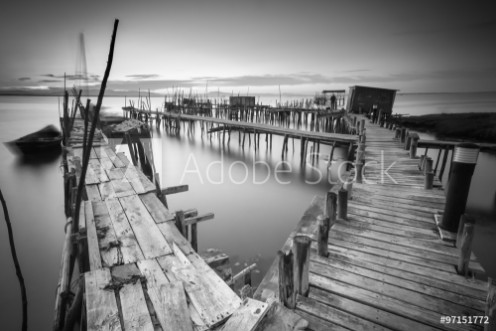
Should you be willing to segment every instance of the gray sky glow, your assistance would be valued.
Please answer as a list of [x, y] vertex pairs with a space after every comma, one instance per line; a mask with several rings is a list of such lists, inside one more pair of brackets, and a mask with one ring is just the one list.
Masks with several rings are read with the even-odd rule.
[[312, 93], [323, 89], [342, 88], [357, 84], [396, 88], [406, 92], [443, 92], [496, 90], [496, 44], [493, 40], [496, 33], [496, 18], [490, 2], [446, 1], [218, 1], [94, 1], [76, 2], [67, 1], [32, 1], [11, 3], [0, 11], [0, 88], [19, 87], [61, 87], [63, 73], [75, 74], [78, 61], [78, 33], [85, 33], [88, 74], [101, 76], [104, 72], [114, 18], [120, 18], [120, 22], [109, 88], [127, 90], [147, 89], [162, 90], [173, 86], [192, 87], [204, 91], [207, 84], [209, 89], [229, 92], [278, 93], [278, 84], [287, 93]]

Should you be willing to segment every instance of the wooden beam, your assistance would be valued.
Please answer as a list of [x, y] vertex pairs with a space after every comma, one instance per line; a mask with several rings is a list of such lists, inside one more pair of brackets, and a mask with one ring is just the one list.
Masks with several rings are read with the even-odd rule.
[[165, 195], [174, 194], [188, 191], [189, 189], [189, 185], [181, 185], [177, 186], [167, 187], [161, 190], [162, 194]]
[[213, 219], [215, 215], [212, 213], [208, 213], [203, 215], [187, 218], [184, 219], [184, 225], [187, 226], [199, 223], [200, 222], [208, 220]]

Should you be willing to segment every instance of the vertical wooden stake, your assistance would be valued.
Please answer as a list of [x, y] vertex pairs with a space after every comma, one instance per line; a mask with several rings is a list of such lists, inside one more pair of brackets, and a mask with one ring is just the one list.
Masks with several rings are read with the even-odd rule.
[[176, 226], [184, 237], [187, 239], [189, 238], [187, 228], [184, 221], [184, 212], [181, 210], [178, 211], [176, 211], [176, 219], [175, 217]]
[[338, 201], [337, 212], [338, 216], [337, 217], [342, 220], [347, 220], [347, 216], [348, 196], [348, 191], [342, 188], [338, 191], [338, 195], [337, 199]]
[[459, 274], [466, 276], [469, 270], [469, 264], [472, 248], [472, 243], [474, 232], [474, 223], [465, 223], [463, 229], [461, 240], [460, 254], [458, 262], [457, 270]]
[[362, 183], [363, 181], [363, 164], [361, 161], [357, 161], [355, 164], [355, 168], [356, 182], [358, 183]]
[[330, 227], [330, 221], [329, 217], [323, 216], [318, 220], [318, 255], [323, 257], [327, 257], [328, 255], [328, 239]]
[[198, 252], [198, 232], [197, 228], [198, 224], [197, 223], [193, 223], [192, 225], [191, 223], [191, 245], [195, 252]]
[[282, 304], [288, 308], [293, 309], [296, 307], [296, 299], [294, 283], [293, 267], [294, 269], [293, 254], [291, 250], [289, 252], [285, 253], [278, 251], [279, 263], [279, 300]]
[[311, 239], [308, 235], [298, 234], [294, 238], [294, 242], [295, 268], [295, 289], [297, 293], [303, 296], [308, 296], [309, 288], [309, 279], [310, 247]]

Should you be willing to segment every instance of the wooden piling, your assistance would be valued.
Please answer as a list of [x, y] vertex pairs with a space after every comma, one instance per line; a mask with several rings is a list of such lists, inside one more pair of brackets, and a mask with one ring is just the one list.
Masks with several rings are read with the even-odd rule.
[[410, 150], [412, 140], [412, 136], [411, 133], [407, 133], [409, 134], [406, 136], [405, 146], [405, 150]]
[[303, 296], [308, 296], [309, 288], [309, 273], [310, 253], [310, 249], [311, 239], [308, 235], [298, 234], [294, 238], [294, 245], [295, 267], [295, 280], [294, 284], [296, 293], [297, 293]]
[[405, 143], [406, 135], [406, 128], [404, 127], [403, 126], [400, 130], [400, 141], [401, 143]]
[[433, 159], [429, 157], [426, 157], [424, 160], [424, 165], [423, 169], [424, 175], [428, 173], [432, 172], [433, 166]]
[[474, 223], [465, 223], [463, 227], [463, 231], [461, 237], [460, 255], [459, 258], [457, 268], [458, 273], [465, 276], [468, 275], [469, 267], [469, 263], [472, 250], [472, 242], [474, 234]]
[[293, 271], [294, 267], [293, 253], [290, 249], [288, 252], [284, 253], [282, 251], [278, 251], [279, 263], [279, 300], [282, 304], [288, 308], [293, 309], [296, 307], [296, 296]]
[[337, 203], [337, 218], [343, 220], [347, 220], [347, 216], [348, 196], [348, 191], [343, 188], [342, 188], [338, 190]]
[[419, 137], [417, 133], [413, 133], [411, 136], [410, 153], [410, 158], [416, 158], [417, 149], [419, 138]]
[[362, 162], [357, 160], [355, 163], [355, 170], [356, 182], [358, 183], [362, 183], [363, 181], [363, 164]]
[[189, 236], [188, 235], [187, 227], [185, 223], [185, 221], [184, 212], [181, 210], [177, 210], [176, 213], [175, 222], [176, 226], [184, 237], [185, 237], [187, 240]]
[[330, 218], [325, 216], [323, 216], [317, 221], [319, 222], [318, 227], [318, 247], [317, 251], [319, 256], [326, 257], [328, 256], [328, 241], [330, 226]]
[[429, 190], [433, 188], [434, 172], [430, 171], [431, 172], [426, 172], [425, 175], [424, 185], [424, 189]]

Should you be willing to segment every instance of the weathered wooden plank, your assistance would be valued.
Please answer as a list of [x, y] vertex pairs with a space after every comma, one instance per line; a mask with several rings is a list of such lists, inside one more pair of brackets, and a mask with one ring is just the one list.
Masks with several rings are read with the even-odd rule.
[[[421, 283], [416, 280], [412, 281], [407, 279], [389, 275], [387, 269], [383, 273], [363, 268], [363, 267], [344, 262], [338, 259], [334, 260], [324, 259], [315, 254], [311, 254], [311, 259], [314, 264], [312, 269], [315, 273], [322, 274], [318, 271], [329, 270], [333, 270], [324, 276], [330, 274], [339, 273], [340, 271], [352, 273], [372, 279], [387, 285], [391, 285], [411, 291], [415, 293], [411, 298], [410, 302], [415, 303], [416, 297], [420, 296], [423, 299], [428, 300], [433, 297], [433, 302], [442, 302], [447, 301], [454, 307], [472, 309], [476, 311], [482, 311], [484, 306], [484, 302], [473, 298], [444, 290]], [[381, 287], [380, 293], [387, 294], [387, 292]], [[363, 287], [367, 287], [367, 283], [363, 283]], [[427, 304], [425, 307], [429, 307]]]
[[353, 326], [353, 330], [360, 331], [376, 330], [385, 331], [390, 331], [390, 329], [355, 315], [348, 312], [337, 309], [331, 306], [325, 305], [308, 298], [302, 296], [298, 296], [297, 301], [297, 309], [318, 317], [323, 320], [343, 327], [349, 327]]
[[121, 205], [117, 199], [109, 199], [105, 201], [112, 224], [116, 234], [117, 239], [120, 243], [120, 251], [122, 255], [122, 260], [124, 264], [135, 262], [144, 259], [143, 254]]
[[110, 159], [111, 158], [105, 157], [101, 157], [99, 160], [101, 165], [104, 170], [106, 170], [114, 168], [114, 164], [113, 163]]
[[92, 331], [104, 331], [102, 330], [115, 331], [122, 330], [120, 322], [118, 309], [116, 299], [113, 291], [106, 290], [105, 287], [110, 284], [112, 279], [109, 270], [105, 268], [92, 271], [85, 273], [86, 317], [87, 315], [87, 330]]
[[120, 153], [116, 153], [117, 156], [124, 165], [124, 167], [126, 167], [130, 165], [130, 161], [129, 160], [123, 152], [118, 152]]
[[123, 197], [136, 194], [135, 193], [135, 192], [130, 184], [126, 178], [123, 178], [119, 179], [115, 179], [111, 180], [111, 185], [113, 186], [116, 197]]
[[119, 180], [124, 178], [124, 173], [122, 169], [118, 168], [114, 168], [106, 170], [107, 175], [110, 181], [111, 180]]
[[144, 260], [138, 262], [138, 266], [142, 274], [147, 279], [147, 292], [154, 307], [159, 321], [164, 331], [192, 331], [193, 327], [190, 315], [185, 292], [182, 282], [169, 282], [160, 266], [156, 260]]
[[100, 182], [104, 182], [109, 180], [104, 167], [100, 164], [100, 160], [96, 158], [94, 159], [90, 159], [88, 165], [88, 167], [91, 167], [96, 176]]
[[122, 313], [124, 328], [127, 331], [135, 330], [138, 331], [154, 331], [154, 327], [150, 317], [142, 287], [140, 279], [133, 283], [125, 283], [119, 292], [120, 302]]
[[126, 165], [117, 155], [113, 149], [109, 146], [108, 146], [104, 148], [107, 155], [112, 162], [115, 168], [121, 168], [126, 166]]
[[152, 258], [172, 253], [171, 248], [155, 222], [138, 196], [134, 195], [125, 197], [119, 199], [121, 204], [134, 232], [145, 258]]
[[88, 200], [93, 201], [101, 201], [101, 197], [99, 191], [98, 186], [97, 184], [93, 184], [91, 185], [87, 185], [85, 186], [86, 194], [88, 198]]
[[247, 331], [251, 331], [255, 330], [267, 313], [269, 308], [269, 304], [248, 298], [246, 298], [243, 303], [232, 315], [229, 319], [218, 331], [237, 331], [242, 330]]
[[80, 209], [79, 213], [78, 232], [81, 234], [86, 234], [86, 222], [85, 205], [85, 201], [81, 201]]
[[236, 309], [241, 305], [242, 301], [236, 294], [208, 265], [201, 256], [194, 252], [186, 256], [183, 254], [179, 253], [180, 250], [177, 245], [173, 245], [173, 249], [176, 256], [182, 256], [182, 258], [187, 258], [190, 262], [196, 269], [200, 271], [203, 276], [209, 283], [212, 287], [216, 289], [216, 293], [224, 300], [228, 310], [234, 311]]
[[112, 266], [122, 264], [121, 242], [117, 240], [117, 237], [108, 212], [105, 202], [101, 201], [92, 203], [95, 222], [99, 241], [100, 253], [103, 262], [103, 266], [112, 267]]
[[454, 272], [446, 272], [419, 265], [388, 258], [389, 257], [379, 256], [367, 251], [361, 251], [333, 245], [329, 245], [329, 250], [330, 252], [334, 251], [346, 255], [355, 260], [360, 261], [371, 261], [376, 264], [396, 269], [402, 272], [410, 272], [414, 274], [418, 274], [426, 277], [430, 277], [435, 279], [444, 281], [456, 287], [464, 286], [475, 291], [485, 291], [485, 286], [479, 281], [473, 279], [461, 277]]
[[93, 212], [92, 201], [84, 201], [84, 206], [86, 223], [86, 227], [88, 247], [88, 254], [90, 270], [94, 270], [101, 269], [102, 267], [99, 245], [94, 216]]
[[158, 224], [158, 227], [166, 239], [169, 244], [175, 243], [185, 254], [190, 254], [194, 251], [189, 241], [184, 238], [181, 234], [177, 228], [174, 223], [168, 222], [163, 222]]
[[104, 182], [97, 185], [100, 193], [101, 199], [104, 200], [111, 198], [116, 198], [116, 194], [112, 185], [111, 182]]
[[209, 278], [204, 276], [203, 272], [195, 268], [190, 261], [186, 258], [184, 254], [179, 253], [177, 257], [177, 254], [164, 256], [157, 258], [159, 264], [166, 274], [169, 280], [174, 281], [183, 281], [186, 291], [191, 302], [199, 314], [201, 318], [208, 327], [212, 327], [220, 323], [229, 317], [239, 306], [241, 302], [238, 297], [237, 307], [235, 302], [229, 301], [224, 297], [220, 293], [216, 287], [218, 285], [211, 283]]
[[140, 195], [140, 198], [152, 216], [156, 223], [162, 223], [168, 221], [173, 221], [175, 217], [163, 204], [153, 191], [145, 194]]
[[[310, 272], [310, 283], [317, 288], [324, 289], [337, 295], [344, 296], [379, 309], [391, 312], [417, 321], [428, 325], [435, 328], [440, 328], [446, 330], [462, 330], [467, 329], [472, 330], [478, 328], [449, 324], [451, 325], [444, 325], [439, 323], [440, 315], [457, 315], [451, 307], [440, 304], [439, 308], [435, 311], [410, 303], [410, 297], [399, 297], [402, 298], [388, 296], [381, 293], [374, 292], [375, 288], [367, 289], [348, 284], [339, 280], [326, 278], [326, 277]], [[383, 285], [380, 285], [378, 288], [382, 289]]]
[[[85, 177], [85, 183], [86, 185], [91, 184], [95, 184], [100, 183], [100, 179], [99, 178], [95, 173], [92, 167], [88, 166], [87, 169]], [[78, 179], [81, 173], [78, 173]]]
[[188, 191], [189, 189], [189, 185], [178, 185], [180, 186], [166, 187], [166, 188], [162, 190], [162, 194], [165, 195], [175, 194]]
[[104, 147], [98, 146], [99, 147], [94, 147], [92, 148], [97, 158], [101, 159], [102, 158], [107, 157], [107, 154], [105, 150], [104, 151]]

